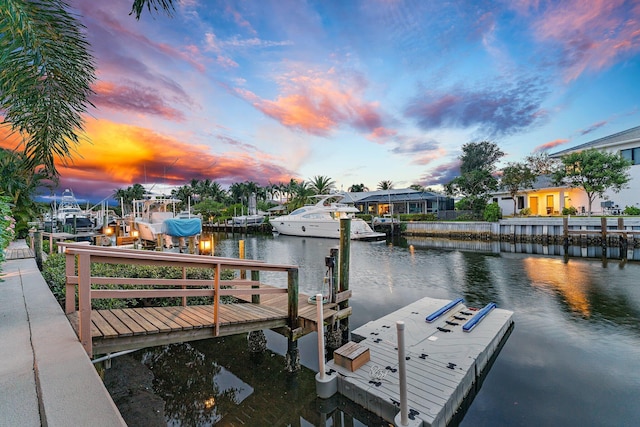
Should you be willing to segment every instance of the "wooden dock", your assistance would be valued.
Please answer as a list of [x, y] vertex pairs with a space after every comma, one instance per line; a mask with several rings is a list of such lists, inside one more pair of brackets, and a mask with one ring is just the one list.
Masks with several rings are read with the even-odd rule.
[[[214, 305], [208, 305], [132, 308], [103, 310], [91, 310], [91, 333], [93, 354], [103, 354], [126, 350], [211, 338], [215, 336], [225, 336], [267, 329], [273, 329], [284, 334], [287, 332], [288, 304], [286, 295], [272, 294], [268, 298], [262, 297], [259, 303], [253, 303], [249, 301], [219, 305], [219, 333], [215, 335]], [[305, 335], [317, 329], [315, 305], [307, 304], [308, 295], [300, 294], [298, 309], [298, 335]], [[340, 315], [336, 304], [325, 304], [324, 321], [331, 323], [333, 318]], [[75, 331], [79, 334], [78, 310], [66, 315]], [[273, 288], [262, 284], [262, 289]]]
[[399, 411], [400, 399], [396, 321], [405, 321], [405, 331], [408, 402], [410, 425], [444, 427], [453, 418], [465, 399], [478, 385], [509, 334], [513, 325], [511, 311], [494, 308], [469, 332], [463, 331], [464, 325], [478, 314], [479, 310], [468, 308], [461, 302], [429, 324], [425, 318], [448, 304], [449, 300], [424, 298], [382, 318], [368, 323], [352, 332], [352, 339], [370, 350], [370, 360], [353, 372], [331, 361], [327, 363], [325, 372], [337, 372], [338, 392], [358, 404], [392, 423]]
[[[147, 251], [112, 247], [91, 246], [71, 243], [61, 243], [66, 253], [66, 291], [65, 312], [89, 356], [127, 350], [262, 330], [272, 329], [288, 338], [292, 355], [297, 352], [295, 340], [318, 329], [315, 306], [307, 303], [309, 297], [298, 292], [298, 266], [270, 264], [260, 261], [210, 256]], [[182, 268], [182, 278], [134, 277], [106, 277], [93, 275], [91, 265], [96, 264], [131, 264]], [[92, 308], [93, 299], [122, 299], [180, 298], [178, 306], [97, 310]], [[350, 290], [336, 293], [335, 302], [325, 305], [324, 322], [331, 323], [349, 316], [353, 309], [339, 306], [351, 296]], [[287, 275], [287, 287], [271, 286], [260, 281], [260, 271], [279, 272]], [[213, 272], [211, 278], [187, 278], [187, 268]], [[208, 297], [213, 304], [187, 305], [188, 297]], [[225, 281], [221, 278], [223, 271], [235, 271], [234, 278]], [[223, 303], [223, 298], [234, 302]]]

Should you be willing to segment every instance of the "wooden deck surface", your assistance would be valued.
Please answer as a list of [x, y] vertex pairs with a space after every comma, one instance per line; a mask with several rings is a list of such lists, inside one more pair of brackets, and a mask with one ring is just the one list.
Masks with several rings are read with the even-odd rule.
[[6, 251], [6, 260], [23, 259], [30, 258], [34, 258], [35, 256], [33, 252], [30, 248], [25, 245], [10, 245]]
[[[190, 306], [155, 307], [95, 310], [91, 314], [91, 333], [94, 354], [99, 354], [213, 337], [215, 328], [213, 305], [196, 305]], [[261, 295], [260, 305], [244, 301], [231, 304], [220, 304], [220, 331], [219, 336], [223, 336], [266, 329], [277, 329], [287, 326], [287, 294]], [[299, 294], [299, 326], [301, 336], [316, 330], [316, 306], [308, 303], [308, 295]], [[335, 304], [325, 304], [323, 320], [328, 321], [336, 315]], [[74, 329], [78, 334], [78, 311], [66, 315]]]

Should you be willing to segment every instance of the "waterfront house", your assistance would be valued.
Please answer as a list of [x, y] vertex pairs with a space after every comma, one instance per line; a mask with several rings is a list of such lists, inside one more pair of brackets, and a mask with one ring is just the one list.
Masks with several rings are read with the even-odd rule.
[[442, 212], [454, 210], [454, 199], [444, 195], [428, 191], [418, 191], [410, 188], [401, 189], [378, 190], [369, 192], [347, 193], [344, 202], [352, 202], [363, 213], [379, 216], [386, 214], [410, 214], [431, 213], [438, 214]]
[[[592, 214], [618, 214], [627, 206], [640, 207], [640, 126], [584, 143], [549, 155], [553, 158], [559, 158], [570, 153], [592, 148], [619, 154], [633, 162], [629, 172], [631, 179], [626, 188], [617, 193], [610, 190], [606, 192], [602, 198], [596, 197], [592, 206]], [[588, 207], [588, 198], [584, 191], [578, 188], [561, 187], [555, 186], [549, 176], [540, 176], [532, 188], [523, 191], [516, 198], [516, 214], [525, 208], [529, 208], [532, 215], [557, 215], [562, 213], [564, 207], [575, 207], [579, 214], [585, 214]], [[492, 194], [492, 201], [498, 203], [504, 215], [513, 215], [513, 200], [506, 190]]]

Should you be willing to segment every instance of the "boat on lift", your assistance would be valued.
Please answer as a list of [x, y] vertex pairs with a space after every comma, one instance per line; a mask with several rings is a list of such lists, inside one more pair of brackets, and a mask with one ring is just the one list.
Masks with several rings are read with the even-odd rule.
[[363, 220], [354, 216], [360, 211], [352, 205], [341, 202], [345, 195], [339, 194], [313, 196], [320, 199], [316, 204], [304, 206], [295, 210], [289, 214], [273, 218], [269, 221], [273, 228], [279, 234], [295, 236], [331, 238], [340, 238], [340, 219], [345, 218], [351, 218], [351, 240], [378, 240], [386, 237], [385, 233], [376, 232]]
[[175, 246], [182, 248], [184, 245], [184, 238], [193, 237], [197, 238], [202, 233], [202, 222], [200, 217], [193, 215], [188, 212], [182, 212], [176, 213], [176, 204], [180, 203], [180, 200], [168, 197], [152, 195], [148, 195], [146, 198], [133, 201], [133, 212], [134, 226], [137, 230], [139, 239], [142, 241], [158, 243], [158, 237], [162, 236], [163, 240], [162, 245], [167, 248], [172, 248]]
[[95, 225], [88, 214], [80, 208], [79, 204], [72, 190], [70, 189], [65, 189], [62, 194], [59, 203], [54, 202], [53, 211], [53, 217], [59, 226], [65, 228], [72, 227], [74, 230], [87, 231], [91, 230]]

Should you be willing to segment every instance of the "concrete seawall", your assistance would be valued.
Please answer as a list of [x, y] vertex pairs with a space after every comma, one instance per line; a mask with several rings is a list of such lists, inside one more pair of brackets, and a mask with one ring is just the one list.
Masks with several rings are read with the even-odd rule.
[[[0, 289], [0, 387], [0, 426], [61, 426], [126, 426], [124, 421], [59, 305], [48, 288], [33, 258], [7, 260], [2, 266]], [[24, 242], [12, 242], [13, 247], [24, 245]]]
[[[564, 218], [560, 217], [526, 217], [505, 219], [495, 223], [479, 222], [412, 222], [406, 223], [405, 235], [414, 236], [444, 237], [454, 239], [507, 241], [521, 243], [564, 244], [565, 233]], [[572, 217], [568, 219], [567, 229], [570, 234], [570, 244], [583, 245], [602, 245], [602, 218]], [[612, 234], [611, 231], [628, 231], [628, 247], [640, 247], [640, 218], [628, 218], [606, 218], [606, 228], [609, 233], [606, 237], [605, 245], [612, 246], [618, 246], [620, 234]]]

